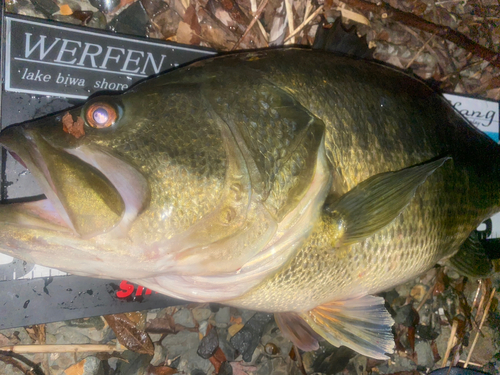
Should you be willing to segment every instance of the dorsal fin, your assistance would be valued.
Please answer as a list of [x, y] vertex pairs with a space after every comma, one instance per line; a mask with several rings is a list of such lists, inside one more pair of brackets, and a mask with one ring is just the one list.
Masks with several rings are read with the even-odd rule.
[[371, 59], [373, 54], [373, 49], [370, 49], [365, 36], [361, 37], [358, 36], [354, 25], [348, 28], [344, 27], [341, 20], [341, 17], [338, 17], [333, 24], [327, 24], [327, 20], [323, 20], [318, 27], [315, 37], [315, 40], [312, 48], [332, 52], [348, 55], [360, 58]]

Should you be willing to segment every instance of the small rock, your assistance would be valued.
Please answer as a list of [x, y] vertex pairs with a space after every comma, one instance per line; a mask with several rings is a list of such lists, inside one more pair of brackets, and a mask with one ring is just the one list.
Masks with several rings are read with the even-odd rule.
[[81, 21], [77, 19], [72, 16], [69, 16], [57, 14], [52, 16], [51, 15], [51, 19], [58, 22], [67, 23], [75, 25], [81, 25], [82, 23]]
[[396, 309], [396, 316], [394, 317], [394, 321], [407, 327], [414, 327], [418, 322], [419, 317], [418, 313], [413, 307], [411, 304], [407, 304], [409, 305], [405, 305], [400, 308]]
[[167, 348], [165, 348], [160, 345], [155, 345], [154, 355], [152, 359], [151, 360], [150, 364], [154, 366], [157, 366], [161, 364], [165, 361], [167, 353]]
[[230, 341], [231, 345], [241, 353], [245, 362], [250, 361], [255, 350], [260, 341], [263, 332], [267, 324], [273, 320], [273, 314], [262, 313], [258, 312], [249, 320], [241, 330], [232, 337]]
[[76, 344], [87, 344], [91, 343], [91, 339], [83, 333], [87, 331], [76, 327], [64, 326], [58, 329], [56, 336], [56, 344], [65, 344], [69, 343]]
[[219, 309], [215, 316], [215, 322], [217, 327], [225, 328], [228, 327], [230, 320], [230, 307], [225, 306]]
[[50, 369], [50, 375], [55, 374], [53, 375], [61, 374], [65, 369], [69, 368], [73, 365], [83, 360], [85, 356], [88, 356], [88, 353], [77, 353], [76, 355], [73, 353], [50, 353], [48, 362]]
[[439, 336], [440, 332], [440, 326], [435, 327], [431, 325], [423, 325], [419, 324], [416, 328], [416, 332], [419, 337], [424, 340], [434, 340]]
[[210, 309], [205, 307], [197, 307], [191, 310], [192, 312], [193, 318], [198, 322], [207, 321], [212, 313]]
[[234, 336], [236, 333], [242, 329], [244, 325], [242, 324], [233, 324], [228, 328], [228, 332], [230, 336]]
[[218, 375], [233, 375], [233, 369], [231, 365], [228, 361], [226, 361], [222, 363], [218, 373]]
[[298, 367], [291, 360], [287, 361], [280, 357], [277, 357], [270, 360], [264, 362], [260, 365], [256, 375], [300, 375], [301, 373]]
[[199, 329], [198, 329], [202, 336], [206, 336], [207, 331], [208, 327], [208, 322], [206, 321], [202, 321], [199, 325]]
[[163, 336], [162, 334], [156, 333], [149, 333], [149, 335], [153, 343], [159, 342], [160, 340]]
[[456, 280], [460, 278], [461, 276], [460, 274], [453, 270], [448, 268], [446, 272], [446, 275], [451, 279]]
[[147, 375], [147, 368], [151, 359], [151, 356], [144, 354], [139, 354], [128, 350], [122, 353], [122, 355], [124, 360], [118, 361], [117, 364], [116, 373], [120, 374], [141, 375]]
[[421, 302], [428, 290], [428, 286], [427, 288], [426, 286], [421, 284], [417, 284], [412, 288], [410, 292], [410, 296], [414, 298], [416, 301]]
[[108, 13], [115, 9], [120, 3], [120, 0], [89, 0], [91, 5], [95, 7], [101, 11], [105, 13]]
[[219, 346], [224, 353], [226, 357], [229, 362], [235, 361], [236, 358], [238, 353], [237, 352], [235, 348], [229, 343], [228, 338], [228, 329], [218, 328], [219, 344]]
[[207, 359], [211, 357], [215, 352], [219, 346], [219, 342], [217, 330], [214, 326], [201, 341], [198, 347], [197, 352], [202, 358]]
[[279, 354], [280, 351], [277, 345], [271, 342], [269, 342], [264, 346], [264, 350], [266, 354], [271, 355], [275, 355]]
[[396, 287], [395, 290], [398, 294], [400, 297], [404, 297], [405, 298], [410, 294], [411, 286], [413, 284], [409, 283], [405, 283], [407, 284], [403, 284]]
[[[479, 336], [474, 350], [471, 356], [471, 361], [474, 362], [483, 364], [484, 363], [488, 363], [494, 356], [498, 351], [495, 347], [495, 335], [498, 335], [498, 332], [496, 332], [486, 325], [484, 325], [481, 330], [481, 334]], [[467, 354], [470, 350], [470, 346], [464, 349]]]
[[175, 323], [183, 326], [187, 328], [193, 328], [197, 325], [194, 321], [193, 316], [190, 310], [188, 309], [180, 309], [173, 315], [174, 321]]
[[140, 36], [147, 37], [147, 27], [149, 20], [148, 16], [141, 2], [137, 1], [124, 10], [118, 15], [110, 21], [108, 25], [108, 29], [115, 32]]
[[87, 22], [87, 26], [93, 28], [101, 29], [105, 29], [107, 25], [107, 21], [105, 16], [103, 13], [99, 12], [94, 12], [91, 19]]
[[391, 290], [384, 293], [381, 293], [384, 299], [391, 305], [392, 305], [394, 300], [399, 297], [399, 295], [394, 288]]
[[256, 311], [248, 310], [241, 310], [241, 315], [243, 324], [245, 324], [247, 322], [254, 316], [255, 312]]
[[425, 366], [427, 368], [432, 368], [434, 365], [434, 358], [433, 354], [432, 349], [429, 342], [427, 341], [418, 341], [415, 346], [415, 350], [417, 354], [417, 364], [421, 366]]
[[50, 17], [55, 13], [59, 11], [59, 9], [58, 5], [54, 2], [50, 0], [31, 0], [32, 3], [38, 11], [42, 12], [46, 17]]
[[162, 341], [162, 346], [166, 348], [169, 360], [180, 356], [180, 360], [178, 366], [171, 365], [171, 367], [176, 367], [180, 373], [184, 372], [190, 374], [196, 369], [201, 369], [207, 373], [212, 366], [209, 360], [201, 358], [196, 351], [200, 343], [199, 334], [198, 332], [191, 332], [186, 330], [176, 333], [178, 334], [171, 334], [165, 337]]

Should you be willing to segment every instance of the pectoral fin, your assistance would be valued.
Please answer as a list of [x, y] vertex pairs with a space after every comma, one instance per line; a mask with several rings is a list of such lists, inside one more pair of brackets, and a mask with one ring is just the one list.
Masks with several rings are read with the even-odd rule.
[[478, 238], [476, 233], [474, 231], [460, 247], [458, 252], [453, 257], [448, 260], [449, 265], [462, 275], [473, 277], [488, 277], [493, 271], [493, 265], [491, 261], [487, 256], [484, 248]]
[[325, 208], [326, 219], [337, 223], [340, 234], [334, 246], [337, 247], [352, 244], [363, 240], [380, 230], [393, 221], [405, 208], [414, 196], [416, 189], [438, 168], [450, 157], [445, 157], [440, 159], [394, 172], [383, 173], [373, 176], [359, 184], [336, 201]]
[[352, 349], [363, 355], [377, 359], [388, 359], [385, 353], [393, 353], [394, 341], [391, 326], [395, 323], [384, 306], [384, 298], [364, 295], [364, 297], [350, 300], [333, 302], [319, 306], [309, 312], [300, 314], [301, 318], [318, 334], [335, 346], [343, 345]]

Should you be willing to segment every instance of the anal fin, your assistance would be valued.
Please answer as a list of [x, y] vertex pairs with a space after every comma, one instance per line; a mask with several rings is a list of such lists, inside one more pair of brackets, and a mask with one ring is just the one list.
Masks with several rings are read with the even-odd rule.
[[321, 340], [321, 336], [316, 333], [296, 312], [287, 312], [285, 313], [275, 313], [275, 320], [284, 337], [288, 338], [295, 345], [300, 349], [304, 351], [311, 351], [316, 350], [320, 347], [318, 341]]
[[476, 232], [473, 232], [460, 247], [457, 253], [447, 261], [451, 267], [461, 274], [472, 277], [488, 277], [493, 271], [493, 264], [486, 254], [486, 252], [478, 237]]
[[346, 346], [363, 355], [377, 359], [388, 359], [386, 353], [392, 353], [394, 348], [394, 340], [391, 328], [394, 322], [389, 313], [384, 306], [384, 298], [369, 296], [343, 301], [336, 301], [321, 305], [308, 312], [299, 314], [301, 318], [318, 334], [335, 346]]

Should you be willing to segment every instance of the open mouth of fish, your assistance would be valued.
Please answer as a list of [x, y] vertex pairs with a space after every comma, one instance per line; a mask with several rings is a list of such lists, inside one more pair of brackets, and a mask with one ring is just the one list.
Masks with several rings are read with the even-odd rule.
[[28, 124], [21, 126], [15, 126], [5, 129], [0, 136], [0, 144], [6, 148], [13, 157], [32, 173], [47, 198], [23, 203], [2, 204], [1, 211], [14, 214], [4, 215], [2, 220], [7, 220], [21, 226], [42, 228], [69, 234], [83, 238], [88, 238], [105, 233], [121, 236], [127, 231], [130, 225], [146, 204], [148, 197], [148, 186], [144, 177], [135, 169], [125, 162], [94, 145], [80, 144], [73, 148], [61, 146], [43, 134], [43, 127], [33, 127]]

